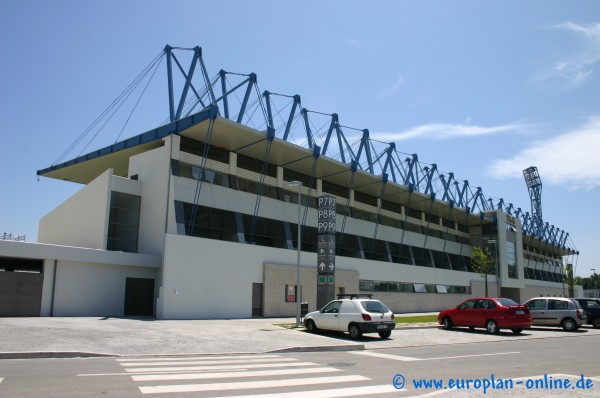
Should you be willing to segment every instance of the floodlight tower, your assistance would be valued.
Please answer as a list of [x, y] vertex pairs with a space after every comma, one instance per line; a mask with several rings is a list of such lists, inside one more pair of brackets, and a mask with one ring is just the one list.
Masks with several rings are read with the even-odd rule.
[[536, 166], [532, 166], [522, 171], [523, 172], [526, 184], [528, 188], [531, 203], [532, 219], [534, 228], [533, 229], [533, 235], [538, 236], [542, 234], [543, 229], [542, 206], [541, 200], [542, 186], [541, 180]]

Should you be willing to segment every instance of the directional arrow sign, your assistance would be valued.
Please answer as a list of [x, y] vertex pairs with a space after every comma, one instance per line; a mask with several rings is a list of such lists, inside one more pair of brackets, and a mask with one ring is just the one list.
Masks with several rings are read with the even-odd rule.
[[329, 270], [333, 272], [334, 268], [335, 270], [335, 265], [332, 263], [330, 263], [329, 266]]
[[325, 268], [326, 266], [322, 261], [319, 265], [320, 270], [323, 271]]

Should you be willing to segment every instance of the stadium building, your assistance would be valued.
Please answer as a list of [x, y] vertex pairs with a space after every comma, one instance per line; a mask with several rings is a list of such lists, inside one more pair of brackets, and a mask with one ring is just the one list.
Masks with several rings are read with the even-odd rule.
[[[40, 176], [82, 184], [82, 189], [40, 220], [38, 244], [0, 240], [0, 316], [154, 316], [159, 319], [190, 319], [294, 316], [297, 299], [308, 303], [308, 310], [316, 310], [318, 249], [317, 199], [323, 195], [336, 197], [335, 276], [324, 283], [334, 283], [336, 293], [372, 293], [396, 312], [437, 311], [457, 304], [461, 299], [485, 294], [484, 277], [473, 271], [470, 259], [473, 247], [491, 248], [497, 268], [488, 278], [489, 295], [509, 297], [519, 302], [540, 295], [566, 296], [565, 269], [577, 252], [569, 246], [567, 233], [499, 199], [487, 198], [483, 191], [438, 170], [436, 165], [419, 162], [418, 156], [402, 154], [393, 143], [385, 145], [370, 140], [368, 130], [358, 130], [359, 137], [351, 144], [349, 138], [357, 130], [342, 126], [336, 113], [328, 115], [303, 108], [299, 97], [258, 91], [255, 74], [241, 75], [220, 71], [213, 80], [208, 79], [200, 48], [178, 50], [167, 46], [159, 62], [166, 61], [169, 80], [169, 123], [101, 149], [39, 171]], [[301, 228], [300, 289], [296, 289], [298, 220]], [[184, 73], [178, 53], [191, 54], [190, 69]], [[176, 64], [181, 72], [182, 82], [176, 84]]]

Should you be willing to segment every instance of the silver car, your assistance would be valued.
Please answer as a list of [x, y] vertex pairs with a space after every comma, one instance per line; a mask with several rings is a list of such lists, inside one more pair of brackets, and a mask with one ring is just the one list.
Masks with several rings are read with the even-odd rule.
[[533, 326], [560, 326], [566, 331], [576, 331], [586, 320], [586, 314], [577, 301], [566, 298], [556, 297], [538, 297], [531, 299], [524, 303], [529, 308], [533, 321]]

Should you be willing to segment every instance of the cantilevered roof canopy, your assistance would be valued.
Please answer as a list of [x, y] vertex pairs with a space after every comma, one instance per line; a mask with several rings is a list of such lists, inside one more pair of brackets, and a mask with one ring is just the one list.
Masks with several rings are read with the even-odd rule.
[[126, 177], [128, 172], [129, 158], [134, 155], [145, 152], [163, 145], [162, 138], [172, 134], [176, 134], [190, 127], [207, 121], [219, 111], [214, 105], [197, 113], [133, 137], [79, 157], [72, 160], [37, 171], [37, 175], [85, 184], [90, 182], [109, 168], [113, 168], [115, 175]]
[[[85, 184], [90, 182], [109, 168], [113, 168], [115, 175], [127, 177], [130, 157], [162, 146], [164, 137], [173, 134], [177, 134], [203, 142], [208, 142], [214, 146], [261, 160], [265, 159], [267, 145], [269, 140], [268, 134], [218, 116], [218, 107], [210, 106], [203, 111], [69, 161], [37, 171], [37, 175]], [[384, 200], [404, 204], [409, 203], [411, 207], [449, 219], [472, 225], [480, 224], [482, 220], [478, 215], [472, 214], [466, 215], [464, 209], [452, 209], [448, 203], [437, 200], [432, 201], [430, 196], [414, 191], [410, 191], [408, 187], [388, 181], [384, 190], [384, 178], [359, 169], [355, 172], [353, 186], [355, 190], [377, 197], [383, 196]], [[320, 156], [317, 150], [302, 147], [273, 136], [267, 162], [307, 175], [312, 174], [315, 157], [318, 158], [315, 168], [315, 177], [342, 186], [349, 186], [353, 170], [350, 165], [325, 156]], [[212, 121], [212, 133], [210, 127]]]

